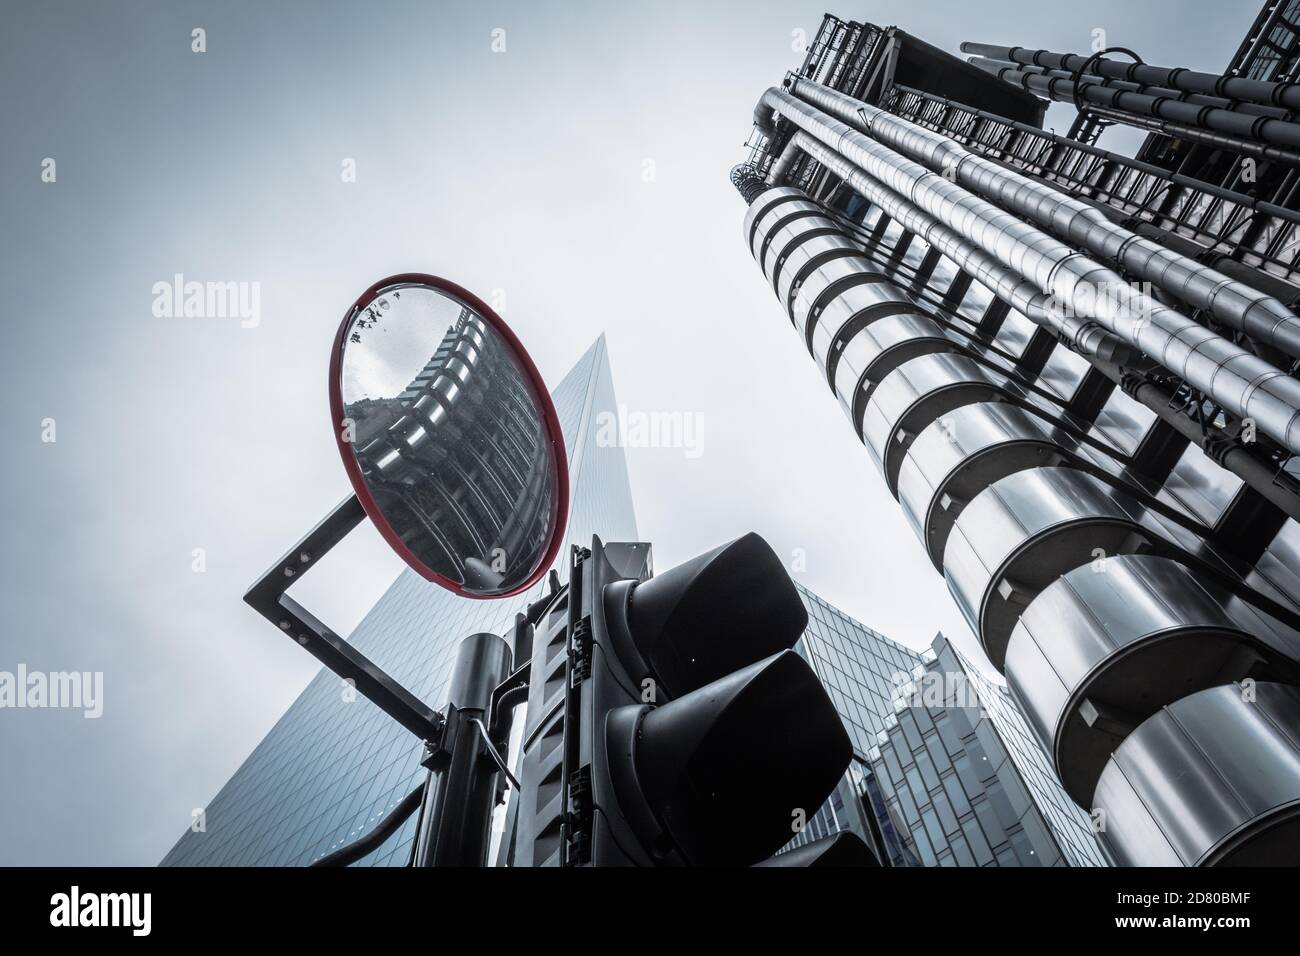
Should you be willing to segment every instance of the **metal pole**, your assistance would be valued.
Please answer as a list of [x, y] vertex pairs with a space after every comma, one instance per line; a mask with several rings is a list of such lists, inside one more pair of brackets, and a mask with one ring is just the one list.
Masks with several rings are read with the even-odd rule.
[[486, 726], [493, 690], [510, 676], [512, 654], [509, 644], [497, 634], [477, 633], [464, 639], [457, 650], [446, 713], [446, 727], [441, 747], [428, 758], [429, 771], [414, 858], [415, 866], [445, 866], [484, 867], [489, 846], [491, 816], [497, 793], [497, 768], [488, 755], [479, 726]]

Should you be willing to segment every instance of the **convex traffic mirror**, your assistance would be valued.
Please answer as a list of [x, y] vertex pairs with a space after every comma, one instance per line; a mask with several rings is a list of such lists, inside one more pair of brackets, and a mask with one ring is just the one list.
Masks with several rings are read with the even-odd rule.
[[540, 579], [558, 552], [567, 514], [567, 464], [558, 418], [539, 374], [517, 337], [485, 303], [453, 283], [430, 275], [403, 274], [380, 281], [365, 292], [344, 317], [335, 342], [330, 371], [330, 406], [340, 452], [358, 500], [392, 547], [417, 573], [462, 595], [483, 598], [516, 595]]

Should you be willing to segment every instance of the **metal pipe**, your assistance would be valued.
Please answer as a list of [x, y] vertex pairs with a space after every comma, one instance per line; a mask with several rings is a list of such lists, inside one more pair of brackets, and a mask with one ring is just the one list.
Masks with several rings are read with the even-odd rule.
[[962, 42], [961, 52], [1018, 63], [1024, 63], [1078, 72], [1086, 65], [1089, 71], [1099, 75], [1194, 93], [1203, 93], [1230, 99], [1277, 106], [1292, 110], [1300, 109], [1300, 86], [1295, 83], [1265, 81], [1135, 63], [1127, 63], [1103, 57], [1090, 57], [990, 44]]
[[477, 633], [465, 638], [459, 646], [452, 673], [442, 751], [432, 758], [424, 795], [420, 831], [416, 837], [415, 860], [416, 866], [485, 866], [489, 846], [491, 816], [496, 797], [498, 771], [494, 763], [487, 761], [475, 720], [482, 721], [487, 715], [494, 689], [510, 675], [511, 651], [509, 644], [497, 634]]
[[1289, 112], [1280, 107], [1235, 101], [1221, 97], [1198, 93], [1191, 93], [1170, 88], [1101, 76], [1091, 73], [1080, 73], [1030, 64], [1022, 64], [982, 57], [971, 57], [967, 60], [973, 64], [978, 60], [1004, 68], [1012, 68], [1022, 72], [1075, 81], [1084, 85], [1100, 84], [1108, 88], [1144, 93], [1152, 96], [1169, 97], [1196, 104], [1231, 110], [1249, 115], [1266, 116], [1286, 120]]
[[[876, 178], [1061, 301], [1076, 314], [1092, 319], [1214, 399], [1223, 408], [1236, 416], [1253, 419], [1259, 429], [1295, 453], [1300, 453], [1300, 382], [1195, 322], [1130, 287], [1118, 274], [999, 208], [831, 117], [783, 90], [772, 88], [763, 95], [766, 104]], [[869, 123], [888, 122], [889, 113], [862, 104], [862, 117]], [[895, 118], [922, 147], [933, 134]]]
[[1141, 117], [1130, 114], [1123, 114], [1105, 107], [1089, 106], [1088, 110], [1095, 115], [1129, 126], [1218, 148], [1223, 148], [1248, 156], [1300, 169], [1300, 153], [1260, 143], [1245, 141], [1209, 130], [1189, 127], [1153, 117]]
[[[1123, 111], [1116, 107], [1087, 103], [1084, 108], [1098, 115], [1105, 115], [1113, 121], [1223, 148], [1260, 159], [1296, 167], [1300, 166], [1300, 153], [1265, 143], [1198, 126], [1191, 126], [1158, 117]], [[973, 57], [967, 61], [1017, 87], [1042, 94], [1062, 102], [1075, 103], [1075, 98], [1067, 92], [1076, 87], [1067, 79], [1056, 77], [1061, 71], [1040, 71]], [[1089, 77], [1092, 82], [1099, 82], [1097, 77]], [[1047, 86], [1046, 90], [1040, 88], [1044, 82]], [[1173, 94], [1177, 97], [1189, 94]]]
[[974, 192], [1051, 230], [1070, 242], [1118, 264], [1138, 279], [1148, 281], [1180, 300], [1211, 313], [1219, 321], [1293, 357], [1300, 357], [1300, 319], [1279, 300], [1112, 222], [1094, 206], [963, 148], [958, 142], [822, 86], [798, 79], [792, 81], [792, 93], [852, 126], [869, 127], [870, 136], [934, 170], [942, 171]]
[[1055, 144], [1094, 155], [1114, 164], [1139, 171], [1170, 183], [1201, 192], [1251, 210], [1281, 219], [1289, 223], [1300, 224], [1300, 213], [1274, 204], [1262, 202], [1258, 198], [1235, 192], [1219, 185], [1187, 176], [1080, 141], [1072, 140], [1066, 137], [924, 91], [896, 83], [893, 89], [900, 93], [917, 96], [932, 102], [941, 103], [951, 109], [959, 109], [990, 122], [1000, 123], [1025, 134], [1050, 140]]
[[1056, 308], [1043, 291], [902, 197], [890, 190], [803, 130], [793, 136], [781, 156], [802, 150], [834, 173], [854, 190], [949, 258], [990, 291], [1036, 323], [1049, 329], [1075, 351], [1122, 364], [1131, 364], [1134, 358], [1130, 347], [1095, 323]]
[[[792, 138], [786, 149], [802, 149], [837, 175], [853, 189], [884, 212], [940, 250], [984, 286], [1037, 323], [1059, 332], [1061, 339], [1089, 358], [1090, 363], [1137, 401], [1198, 446], [1203, 446], [1205, 437], [1199, 424], [1173, 407], [1170, 390], [1150, 380], [1126, 384], [1125, 368], [1134, 365], [1127, 345], [1094, 324], [1086, 324], [1105, 338], [1094, 339], [1094, 348], [1079, 347], [1069, 338], [1070, 330], [1060, 329], [1029, 310], [1042, 308], [1050, 319], [1059, 315], [1045, 305], [1046, 296], [901, 197], [877, 183], [838, 154], [801, 130]], [[1300, 521], [1300, 498], [1292, 481], [1290, 489], [1278, 484], [1284, 474], [1240, 444], [1230, 444], [1215, 460], [1293, 519]]]
[[768, 171], [767, 180], [768, 184], [780, 184], [785, 178], [797, 157], [798, 150], [792, 148], [788, 141], [781, 153], [774, 159]]
[[1077, 84], [1070, 80], [1019, 71], [1015, 66], [999, 67], [996, 61], [973, 56], [968, 62], [1018, 88], [1061, 102], [1074, 103], [1084, 100], [1122, 112], [1167, 119], [1175, 122], [1225, 133], [1247, 140], [1258, 140], [1286, 147], [1300, 147], [1300, 125], [1276, 118], [1248, 115], [1232, 110], [1194, 104], [1175, 98], [1154, 96], [1097, 85]]
[[[1243, 102], [1235, 102], [1217, 97], [1183, 92], [1167, 88], [1149, 86], [1087, 74], [1073, 74], [1063, 70], [970, 57], [968, 62], [989, 72], [1008, 69], [1088, 85], [1100, 84], [1107, 88], [1143, 93], [1151, 96], [1171, 98], [1185, 102], [1231, 110], [1237, 113], [1286, 119], [1289, 115], [1284, 109]], [[1121, 113], [1089, 103], [1085, 108], [1093, 114], [1124, 124], [1220, 148], [1226, 148], [1252, 157], [1300, 168], [1300, 153], [1267, 144], [1152, 117], [1142, 117], [1129, 113]]]
[[[1300, 521], [1300, 496], [1295, 482], [1277, 466], [1260, 459], [1241, 443], [1232, 443], [1214, 459], [1219, 465], [1233, 474], [1292, 519]], [[1173, 396], [1167, 388], [1149, 380], [1126, 386], [1123, 370], [1116, 365], [1103, 360], [1094, 363], [1099, 370], [1122, 388], [1138, 402], [1155, 413], [1157, 417], [1204, 449], [1206, 436], [1198, 423], [1173, 407]]]

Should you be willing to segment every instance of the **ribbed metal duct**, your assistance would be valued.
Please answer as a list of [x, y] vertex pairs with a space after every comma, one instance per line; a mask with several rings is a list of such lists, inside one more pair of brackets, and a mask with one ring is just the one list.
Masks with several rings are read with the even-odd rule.
[[1197, 691], [1251, 675], [1263, 680], [1296, 678], [1296, 634], [1287, 632], [1222, 587], [1173, 559], [1149, 555], [1123, 555], [1105, 558], [1069, 572], [1039, 594], [1021, 616], [1006, 649], [1006, 677], [1031, 724], [1052, 758], [1067, 793], [1084, 808], [1090, 808], [1095, 786], [1112, 752], [1135, 727], [1162, 707]]
[[[1300, 383], [1202, 326], [1135, 290], [1115, 273], [1028, 224], [786, 92], [773, 88], [764, 95], [763, 102], [897, 193], [902, 195], [1068, 306], [1073, 313], [1093, 319], [1206, 394], [1235, 416], [1254, 419], [1258, 429], [1300, 454]], [[860, 105], [861, 116], [869, 123], [902, 124], [916, 140], [918, 150], [934, 135], [871, 107]]]
[[1290, 355], [1300, 358], [1300, 318], [1276, 299], [1112, 222], [1094, 206], [964, 149], [953, 140], [820, 85], [794, 79], [790, 92], [851, 126], [864, 126], [874, 139], [947, 176], [976, 193], [1047, 228], [1068, 241], [1120, 265], [1137, 278], [1145, 280], [1192, 306], [1210, 311], [1216, 319]]
[[958, 351], [959, 347], [906, 291], [877, 268], [843, 233], [819, 212], [822, 208], [795, 189], [772, 189], [753, 203], [744, 228], [753, 254], [764, 270], [805, 344], [858, 430], [865, 406], [877, 383], [904, 362], [927, 353]]
[[994, 59], [1077, 72], [1086, 67], [1089, 72], [1108, 77], [1184, 91], [1283, 107], [1289, 110], [1300, 109], [1300, 88], [1297, 84], [1265, 81], [1135, 63], [1122, 62], [1103, 57], [1056, 53], [1013, 46], [963, 42], [960, 48], [962, 52]]
[[1121, 866], [1296, 865], [1300, 844], [1300, 689], [1282, 684], [1249, 682], [1209, 688], [1172, 703], [1142, 723], [1115, 751], [1102, 774], [1093, 798], [1100, 836]]

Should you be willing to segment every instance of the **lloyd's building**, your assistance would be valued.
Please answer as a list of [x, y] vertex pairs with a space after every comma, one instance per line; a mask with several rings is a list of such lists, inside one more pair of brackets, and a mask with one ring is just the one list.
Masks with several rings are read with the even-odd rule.
[[[1045, 749], [1067, 795], [1094, 820], [1114, 861], [1131, 865], [1300, 864], [1300, 314], [1300, 86], [1295, 81], [1300, 1], [1265, 4], [1222, 71], [1148, 64], [1128, 48], [1075, 52], [981, 43], [963, 43], [966, 61], [896, 29], [828, 17], [801, 67], [758, 98], [749, 155], [731, 174], [748, 207], [742, 233], [792, 330], [792, 346], [806, 353], [880, 471], [884, 493], [892, 495]], [[1098, 146], [1101, 131], [1117, 123], [1140, 131], [1145, 140], [1134, 158]], [[1064, 137], [1042, 129], [1049, 102], [1069, 104], [1077, 116]]]

